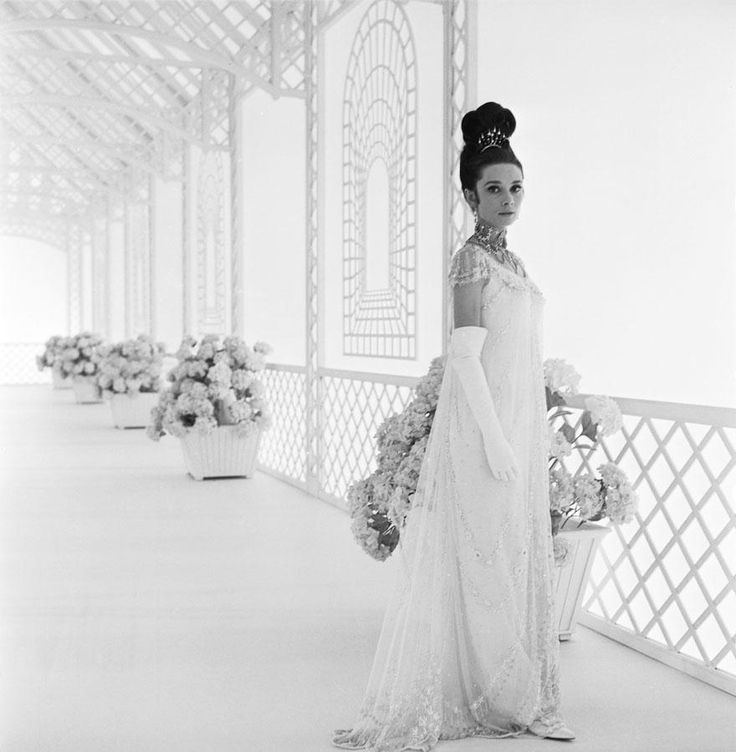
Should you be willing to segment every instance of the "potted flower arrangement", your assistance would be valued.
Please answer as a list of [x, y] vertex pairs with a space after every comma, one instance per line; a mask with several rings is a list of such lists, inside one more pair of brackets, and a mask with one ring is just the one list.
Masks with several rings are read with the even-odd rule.
[[36, 355], [36, 364], [41, 372], [46, 368], [51, 368], [52, 372], [52, 383], [54, 389], [71, 389], [72, 385], [72, 379], [63, 373], [61, 367], [60, 353], [64, 346], [64, 343], [68, 338], [58, 335], [54, 335], [47, 340], [44, 347], [44, 352], [40, 355]]
[[377, 441], [377, 469], [366, 478], [351, 485], [346, 494], [352, 522], [352, 532], [359, 545], [372, 557], [380, 561], [386, 560], [398, 545], [401, 527], [414, 495], [423, 458], [435, 412], [444, 371], [444, 357], [440, 356], [432, 360], [428, 373], [419, 380], [413, 391], [413, 397], [403, 412], [394, 414], [386, 419], [375, 434]]
[[612, 462], [599, 464], [595, 473], [585, 472], [572, 477], [562, 463], [562, 459], [571, 454], [573, 449], [593, 451], [600, 437], [610, 435], [621, 429], [622, 419], [618, 405], [609, 397], [597, 395], [586, 397], [581, 420], [581, 428], [578, 434], [564, 418], [571, 412], [564, 409], [567, 404], [565, 397], [577, 394], [580, 375], [562, 359], [548, 359], [545, 363], [545, 385], [549, 422], [549, 489], [551, 522], [557, 571], [557, 591], [556, 604], [561, 639], [569, 639], [577, 622], [584, 590], [599, 541], [610, 529], [593, 523], [608, 518], [617, 525], [633, 521], [638, 499], [625, 473]]
[[101, 359], [98, 365], [97, 382], [104, 398], [109, 399], [114, 425], [119, 428], [144, 428], [150, 423], [151, 411], [158, 403], [158, 394], [161, 384], [160, 378], [165, 350], [163, 343], [155, 343], [150, 336], [141, 334], [137, 338], [114, 344], [100, 346], [99, 351]]
[[96, 382], [98, 364], [100, 360], [99, 347], [103, 342], [99, 335], [85, 331], [63, 340], [60, 348], [59, 359], [62, 374], [72, 378], [72, 386], [77, 403], [96, 403], [102, 401], [101, 394]]
[[197, 480], [214, 477], [253, 476], [261, 432], [271, 426], [271, 415], [264, 398], [264, 387], [256, 374], [265, 368], [264, 355], [272, 351], [266, 342], [256, 342], [251, 349], [239, 337], [226, 337], [221, 341], [218, 335], [207, 335], [199, 342], [192, 337], [185, 337], [176, 355], [178, 363], [169, 373], [170, 388], [160, 392], [158, 405], [152, 411], [152, 423], [147, 430], [148, 436], [156, 441], [167, 432], [180, 439], [188, 472]]
[[[563, 418], [572, 412], [563, 409], [567, 404], [564, 396], [576, 394], [580, 376], [562, 359], [549, 359], [544, 362], [545, 384], [548, 411], [550, 524], [552, 530], [556, 568], [557, 602], [560, 639], [569, 638], [579, 613], [580, 604], [598, 540], [610, 530], [593, 522], [608, 518], [617, 525], [633, 519], [637, 498], [625, 474], [613, 462], [599, 465], [596, 477], [588, 473], [572, 479], [560, 460], [574, 449], [593, 449], [599, 438], [613, 433], [621, 428], [621, 413], [614, 400], [603, 396], [586, 397], [579, 435]], [[387, 560], [398, 544], [402, 525], [411, 504], [436, 408], [445, 365], [445, 356], [432, 360], [429, 372], [417, 382], [412, 399], [404, 410], [387, 418], [377, 431], [377, 469], [366, 478], [351, 484], [347, 493], [353, 535], [360, 546], [371, 556], [380, 561]]]

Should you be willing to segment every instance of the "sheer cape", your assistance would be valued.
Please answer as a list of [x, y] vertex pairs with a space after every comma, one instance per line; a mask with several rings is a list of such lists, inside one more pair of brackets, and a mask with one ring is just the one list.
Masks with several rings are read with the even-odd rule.
[[452, 257], [449, 277], [454, 285], [484, 279], [481, 324], [489, 330], [481, 360], [501, 424], [521, 470], [515, 481], [498, 481], [491, 475], [483, 450], [481, 436], [454, 368], [446, 367], [417, 488], [395, 556], [400, 559], [395, 585], [387, 608], [365, 695], [353, 728], [335, 731], [332, 744], [343, 748], [387, 752], [431, 749], [438, 740], [474, 736], [507, 737], [523, 733], [536, 718], [551, 725], [559, 721], [558, 641], [552, 593], [553, 554], [550, 527], [547, 469], [547, 425], [542, 362], [542, 323], [543, 295], [530, 279], [504, 267], [482, 246], [470, 241]]

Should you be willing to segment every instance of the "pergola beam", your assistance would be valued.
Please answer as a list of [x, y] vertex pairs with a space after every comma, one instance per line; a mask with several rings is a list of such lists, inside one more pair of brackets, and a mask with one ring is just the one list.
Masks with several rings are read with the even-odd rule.
[[145, 119], [171, 135], [194, 143], [198, 139], [191, 133], [173, 124], [168, 120], [150, 111], [146, 111], [133, 106], [118, 104], [108, 99], [91, 97], [80, 97], [69, 95], [38, 94], [24, 95], [0, 96], [0, 104], [13, 106], [36, 105], [43, 105], [57, 107], [66, 111], [79, 107], [84, 108], [101, 109], [135, 118]]
[[[12, 21], [0, 28], [0, 37], [36, 31], [71, 28], [75, 30], [97, 31], [115, 36], [128, 36], [132, 38], [138, 37], [151, 43], [181, 50], [192, 62], [207, 66], [221, 69], [237, 77], [251, 82], [272, 93], [273, 85], [237, 61], [176, 38], [140, 28], [131, 27], [120, 24], [82, 19], [67, 19], [55, 18]], [[146, 60], [161, 60], [162, 55], [157, 58], [146, 54], [133, 59]], [[100, 53], [98, 59], [102, 60], [106, 59], [106, 53]], [[11, 54], [12, 47], [6, 47]]]

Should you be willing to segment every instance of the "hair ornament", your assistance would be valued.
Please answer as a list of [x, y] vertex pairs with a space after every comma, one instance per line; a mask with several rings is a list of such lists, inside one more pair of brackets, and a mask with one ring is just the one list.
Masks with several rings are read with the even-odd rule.
[[482, 152], [489, 148], [502, 148], [503, 142], [507, 140], [503, 131], [496, 126], [495, 126], [481, 134], [478, 140], [478, 151]]

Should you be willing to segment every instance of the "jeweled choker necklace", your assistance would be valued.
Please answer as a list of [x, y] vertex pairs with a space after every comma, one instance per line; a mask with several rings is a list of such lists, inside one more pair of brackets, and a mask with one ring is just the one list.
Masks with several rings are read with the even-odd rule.
[[479, 241], [481, 245], [487, 249], [503, 264], [512, 267], [521, 277], [526, 277], [526, 272], [520, 258], [508, 250], [506, 240], [506, 228], [498, 228], [483, 220], [479, 219], [476, 222], [473, 237]]
[[475, 237], [481, 241], [484, 245], [493, 250], [506, 250], [506, 228], [498, 228], [480, 219], [476, 221], [474, 232]]

